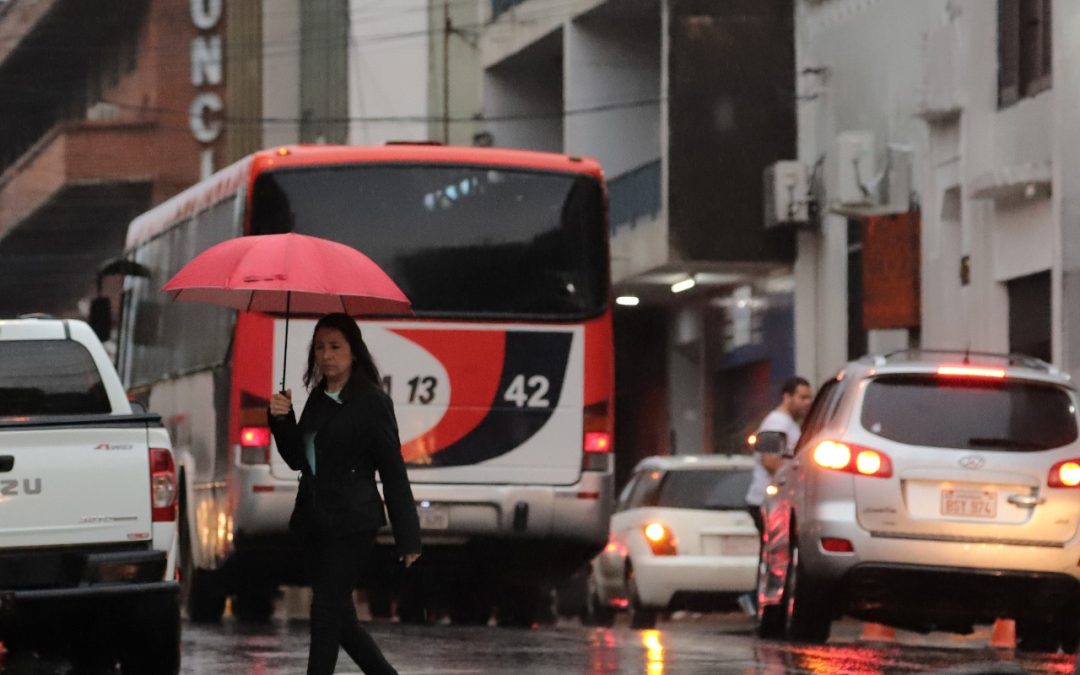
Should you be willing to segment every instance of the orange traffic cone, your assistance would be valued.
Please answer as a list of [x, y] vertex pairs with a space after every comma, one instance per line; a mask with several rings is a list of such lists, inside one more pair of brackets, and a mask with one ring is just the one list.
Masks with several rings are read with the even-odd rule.
[[993, 625], [992, 632], [989, 644], [992, 648], [1015, 649], [1016, 645], [1016, 628], [1015, 621], [1011, 619], [996, 619]]
[[891, 642], [895, 640], [895, 629], [889, 626], [883, 624], [868, 622], [864, 622], [860, 639], [864, 641], [879, 642]]

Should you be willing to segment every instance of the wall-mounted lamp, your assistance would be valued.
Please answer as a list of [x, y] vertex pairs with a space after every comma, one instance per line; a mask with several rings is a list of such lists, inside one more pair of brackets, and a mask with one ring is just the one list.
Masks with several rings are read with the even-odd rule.
[[673, 284], [670, 287], [672, 293], [679, 293], [693, 288], [696, 284], [696, 282], [693, 277], [689, 277]]

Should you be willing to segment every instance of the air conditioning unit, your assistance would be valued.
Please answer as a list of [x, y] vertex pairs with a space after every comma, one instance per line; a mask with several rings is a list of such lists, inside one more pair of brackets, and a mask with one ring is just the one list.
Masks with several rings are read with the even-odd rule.
[[809, 184], [807, 167], [799, 161], [785, 160], [770, 164], [764, 171], [764, 224], [766, 228], [806, 224], [809, 220]]
[[835, 160], [835, 181], [831, 189], [831, 202], [842, 207], [872, 207], [877, 201], [875, 191], [877, 179], [874, 152], [874, 138], [872, 133], [863, 131], [848, 131], [837, 135], [834, 154]]

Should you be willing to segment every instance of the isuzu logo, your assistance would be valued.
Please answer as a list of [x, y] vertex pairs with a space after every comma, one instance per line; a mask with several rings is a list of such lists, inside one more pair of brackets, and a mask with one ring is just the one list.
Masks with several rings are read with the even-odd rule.
[[0, 480], [0, 496], [15, 496], [21, 494], [31, 495], [34, 494], [40, 494], [42, 489], [42, 482], [40, 478], [24, 479], [22, 481], [13, 479], [6, 479]]
[[977, 455], [970, 455], [962, 457], [958, 461], [959, 465], [964, 468], [973, 470], [981, 468], [985, 465], [985, 461], [984, 457]]

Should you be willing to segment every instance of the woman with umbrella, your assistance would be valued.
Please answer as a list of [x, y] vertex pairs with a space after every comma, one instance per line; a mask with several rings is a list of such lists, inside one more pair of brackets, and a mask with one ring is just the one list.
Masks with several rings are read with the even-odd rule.
[[298, 423], [291, 408], [291, 389], [273, 395], [270, 404], [270, 426], [279, 451], [290, 467], [301, 472], [300, 486], [289, 528], [302, 539], [311, 572], [313, 594], [308, 675], [334, 672], [339, 643], [365, 674], [397, 673], [359, 622], [351, 599], [358, 571], [371, 563], [377, 529], [387, 522], [375, 481], [375, 470], [380, 474], [399, 555], [407, 567], [413, 564], [420, 555], [420, 527], [402, 456], [392, 401], [379, 386], [381, 378], [356, 322], [343, 312], [323, 316], [316, 325], [303, 380], [306, 387], [314, 387]]

